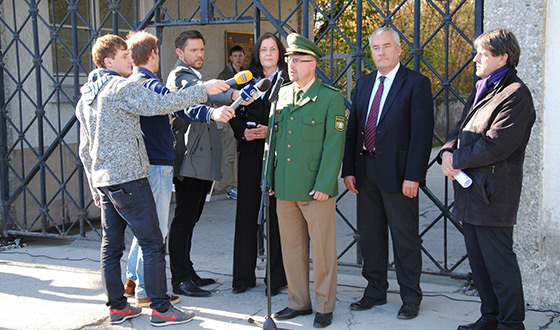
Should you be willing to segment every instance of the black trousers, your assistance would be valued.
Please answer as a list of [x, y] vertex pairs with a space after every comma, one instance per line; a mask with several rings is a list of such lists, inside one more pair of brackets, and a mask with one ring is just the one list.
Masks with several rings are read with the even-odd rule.
[[515, 253], [513, 249], [513, 226], [505, 227], [491, 227], [479, 226], [463, 223], [463, 229], [465, 242], [470, 265], [472, 270], [475, 285], [478, 290], [481, 301], [481, 313], [483, 318], [498, 321], [498, 329], [524, 329], [523, 323], [525, 316], [524, 300], [521, 276]]
[[181, 180], [174, 178], [176, 198], [176, 205], [174, 218], [171, 224], [168, 236], [169, 240], [169, 245], [170, 267], [172, 275], [172, 285], [176, 285], [182, 282], [190, 279], [196, 274], [190, 257], [190, 253], [192, 241], [193, 230], [202, 213], [207, 193], [211, 190], [212, 181], [189, 178], [184, 178]]
[[395, 193], [385, 191], [379, 184], [379, 176], [383, 173], [377, 173], [375, 164], [376, 160], [375, 155], [364, 155], [364, 179], [361, 183], [357, 199], [357, 219], [358, 231], [360, 236], [359, 245], [363, 258], [363, 267], [362, 274], [368, 283], [363, 295], [377, 299], [386, 299], [388, 284], [387, 280], [388, 254], [388, 228], [390, 228], [397, 279], [400, 289], [401, 300], [405, 303], [420, 304], [422, 297], [420, 286], [420, 279], [422, 266], [421, 255], [421, 241], [418, 231], [418, 197], [412, 198], [405, 197], [400, 191]]
[[[235, 226], [233, 270], [233, 287], [254, 286], [256, 282], [255, 270], [257, 257], [258, 219], [258, 213], [261, 201], [261, 192], [260, 188], [263, 151], [258, 152], [240, 152], [238, 160], [238, 193]], [[271, 287], [281, 287], [287, 284], [282, 258], [281, 247], [276, 208], [276, 200], [274, 196], [270, 196], [270, 204], [268, 224], [270, 228], [270, 254], [271, 276]]]

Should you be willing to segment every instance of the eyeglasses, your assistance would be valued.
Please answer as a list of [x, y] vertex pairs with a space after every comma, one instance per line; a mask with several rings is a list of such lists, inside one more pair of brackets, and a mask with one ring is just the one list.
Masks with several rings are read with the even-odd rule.
[[278, 48], [274, 47], [270, 47], [272, 48], [261, 48], [260, 47], [259, 52], [264, 54], [269, 53], [274, 53], [278, 51]]
[[289, 63], [291, 60], [294, 64], [299, 65], [301, 63], [311, 62], [314, 60], [303, 60], [296, 58], [291, 58], [287, 56], [284, 58], [286, 63]]

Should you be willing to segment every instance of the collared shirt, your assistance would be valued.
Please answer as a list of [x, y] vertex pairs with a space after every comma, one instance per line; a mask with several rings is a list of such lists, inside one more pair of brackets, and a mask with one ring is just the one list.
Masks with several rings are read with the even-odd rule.
[[[379, 123], [379, 119], [381, 118], [383, 107], [387, 97], [390, 89], [401, 64], [399, 62], [398, 65], [385, 76], [383, 93], [381, 98], [377, 120], [377, 123]], [[373, 87], [368, 105], [368, 111], [366, 115], [366, 121], [364, 127], [367, 125], [367, 121], [373, 100], [376, 92], [379, 86], [380, 80], [381, 75], [378, 70], [374, 86]]]
[[200, 80], [202, 80], [202, 74], [197, 70], [191, 66], [189, 66], [190, 68], [195, 74], [198, 78]]
[[301, 95], [305, 94], [314, 82], [316, 78], [314, 76], [313, 79], [304, 86], [302, 88], [298, 88], [296, 83], [293, 84], [294, 91], [294, 95], [296, 95], [300, 92], [298, 91], [303, 91], [303, 94]]

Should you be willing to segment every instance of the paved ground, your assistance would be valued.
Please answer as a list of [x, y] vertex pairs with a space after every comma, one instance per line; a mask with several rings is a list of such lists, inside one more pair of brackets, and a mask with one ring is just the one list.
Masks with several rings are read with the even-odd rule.
[[[124, 328], [149, 329], [150, 308], [145, 308], [142, 316], [126, 322], [119, 326], [110, 326], [99, 270], [100, 243], [96, 241], [78, 241], [32, 238], [23, 238], [26, 246], [0, 251], [0, 329], [85, 329]], [[249, 317], [262, 322], [267, 312], [267, 307], [262, 269], [256, 272], [260, 278], [256, 287], [243, 294], [235, 295], [231, 293], [231, 279], [235, 202], [220, 195], [214, 197], [206, 206], [201, 220], [195, 230], [193, 246], [193, 257], [196, 268], [201, 276], [217, 278], [218, 283], [209, 288], [215, 293], [210, 298], [195, 298], [183, 297], [179, 307], [194, 310], [196, 315], [195, 320], [175, 328], [188, 329], [255, 329], [248, 321]], [[356, 312], [349, 310], [349, 304], [361, 297], [365, 283], [357, 267], [344, 266], [339, 268], [337, 296], [337, 307], [331, 329], [456, 329], [457, 325], [472, 322], [478, 318], [480, 305], [477, 297], [463, 293], [464, 281], [441, 276], [423, 275], [421, 284], [425, 295], [422, 304], [420, 314], [416, 319], [404, 321], [395, 318], [401, 303], [394, 274], [390, 272], [390, 291], [387, 304], [368, 311]], [[560, 329], [559, 316], [551, 312], [534, 311], [528, 310], [525, 324], [527, 329]], [[443, 261], [443, 224], [438, 223], [424, 238], [424, 245], [438, 261]], [[459, 260], [464, 253], [462, 237], [451, 227], [447, 237], [449, 262]], [[421, 229], [428, 227], [437, 214], [437, 209], [422, 195], [420, 209], [422, 214]], [[313, 315], [296, 318], [287, 322], [276, 322], [278, 328], [297, 329], [312, 329]], [[339, 218], [337, 239], [340, 252], [353, 240], [352, 232]], [[350, 219], [354, 219], [354, 197], [348, 194], [339, 205]], [[436, 183], [441, 179], [435, 167], [430, 173], [428, 184], [437, 196], [442, 196], [443, 190]], [[285, 307], [287, 294], [286, 290], [272, 299], [272, 313]], [[356, 251], [352, 249], [340, 259], [345, 262], [356, 263]], [[437, 271], [436, 266], [424, 255], [424, 270]], [[461, 264], [456, 272], [468, 273], [468, 265]], [[89, 237], [95, 237], [95, 233], [88, 233]], [[121, 266], [126, 265], [124, 257]]]

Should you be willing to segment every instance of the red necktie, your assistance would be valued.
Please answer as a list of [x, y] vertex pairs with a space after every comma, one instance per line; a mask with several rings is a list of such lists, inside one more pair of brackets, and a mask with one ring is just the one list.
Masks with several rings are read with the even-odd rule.
[[377, 122], [379, 111], [380, 103], [384, 88], [384, 76], [380, 76], [380, 82], [372, 103], [368, 116], [366, 125], [365, 129], [364, 144], [366, 148], [369, 152], [373, 152], [375, 149], [376, 132]]

